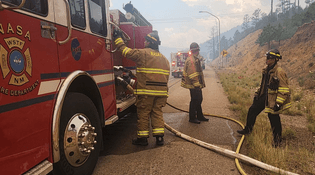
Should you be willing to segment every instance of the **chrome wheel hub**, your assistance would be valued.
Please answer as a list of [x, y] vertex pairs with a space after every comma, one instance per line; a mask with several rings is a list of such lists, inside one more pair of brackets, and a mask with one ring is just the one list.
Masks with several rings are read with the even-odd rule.
[[66, 157], [69, 163], [73, 166], [77, 167], [83, 164], [87, 159], [91, 153], [94, 149], [94, 146], [97, 142], [95, 138], [98, 135], [95, 131], [95, 127], [92, 126], [88, 118], [83, 114], [75, 114], [69, 121], [66, 128], [64, 135], [64, 149]]

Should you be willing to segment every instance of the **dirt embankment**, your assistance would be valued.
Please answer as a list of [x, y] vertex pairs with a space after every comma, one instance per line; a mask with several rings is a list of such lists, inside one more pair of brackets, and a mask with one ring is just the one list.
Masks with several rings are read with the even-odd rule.
[[[305, 97], [311, 99], [315, 99], [315, 30], [315, 20], [310, 23], [305, 24], [299, 28], [292, 38], [280, 42], [276, 41], [271, 41], [271, 48], [275, 48], [279, 50], [283, 58], [278, 63], [287, 73], [290, 82], [290, 89], [296, 92], [302, 90]], [[267, 42], [264, 46], [259, 46], [259, 44], [255, 43], [262, 31], [263, 30], [258, 30], [245, 38], [227, 50], [229, 57], [228, 59], [224, 58], [223, 61], [224, 68], [220, 71], [224, 71], [240, 73], [250, 76], [261, 72], [262, 68], [266, 66], [265, 62], [266, 60], [265, 53], [269, 50]], [[288, 140], [287, 144], [294, 148], [305, 148], [313, 153], [315, 149], [314, 145], [315, 141], [315, 135], [307, 129], [308, 121], [306, 114], [301, 115], [303, 116], [291, 116], [281, 115], [281, 118], [284, 131], [287, 127], [295, 131], [295, 139]], [[212, 66], [222, 65], [218, 58], [212, 62]], [[313, 168], [312, 172], [315, 172], [315, 162], [309, 162]], [[301, 109], [306, 108], [302, 106]]]
[[[284, 41], [279, 42], [277, 41], [271, 41], [271, 48], [277, 48], [280, 52], [283, 58], [279, 63], [286, 71], [290, 79], [296, 82], [300, 82], [301, 85], [305, 86], [306, 89], [315, 89], [315, 22], [315, 21], [305, 24], [299, 28], [293, 37]], [[247, 74], [250, 74], [260, 72], [265, 65], [265, 54], [268, 50], [267, 42], [264, 46], [259, 46], [259, 44], [255, 43], [262, 31], [263, 30], [258, 30], [237, 43], [227, 50], [229, 57], [226, 62], [226, 58], [223, 59], [223, 64], [226, 69], [231, 69], [235, 71], [246, 71]], [[218, 58], [212, 62], [213, 65], [218, 65], [219, 60]]]

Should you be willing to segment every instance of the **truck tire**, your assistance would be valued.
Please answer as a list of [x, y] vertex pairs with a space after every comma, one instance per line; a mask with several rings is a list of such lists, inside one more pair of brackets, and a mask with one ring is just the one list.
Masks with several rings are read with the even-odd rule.
[[101, 147], [102, 137], [102, 131], [99, 116], [96, 108], [94, 104], [90, 98], [85, 95], [81, 93], [67, 93], [62, 109], [60, 121], [59, 136], [60, 161], [54, 164], [53, 170], [53, 174], [58, 175], [90, 175], [93, 171], [97, 162]]

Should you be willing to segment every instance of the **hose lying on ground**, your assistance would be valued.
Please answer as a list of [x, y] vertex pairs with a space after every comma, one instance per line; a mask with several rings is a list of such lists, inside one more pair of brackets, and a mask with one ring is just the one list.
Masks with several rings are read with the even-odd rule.
[[[275, 173], [290, 175], [296, 175], [298, 174], [287, 171], [281, 169], [267, 164], [259, 161], [257, 160], [244, 155], [240, 154], [239, 153], [240, 148], [244, 139], [244, 134], [242, 137], [237, 148], [236, 152], [216, 146], [199, 140], [191, 137], [182, 133], [181, 133], [168, 125], [168, 124], [164, 123], [165, 127], [171, 132], [180, 137], [186, 140], [194, 143], [203, 147], [223, 154], [224, 155], [234, 158], [238, 169], [240, 173], [244, 175], [245, 173], [241, 168], [237, 159], [239, 159], [250, 164], [252, 164], [263, 169], [271, 171]], [[227, 119], [235, 122], [242, 126], [242, 128], [244, 128], [243, 124], [238, 121], [234, 119], [222, 116], [215, 115], [209, 114], [205, 114], [203, 115], [217, 117]], [[167, 103], [167, 104], [173, 108], [183, 112], [188, 112], [173, 106]]]

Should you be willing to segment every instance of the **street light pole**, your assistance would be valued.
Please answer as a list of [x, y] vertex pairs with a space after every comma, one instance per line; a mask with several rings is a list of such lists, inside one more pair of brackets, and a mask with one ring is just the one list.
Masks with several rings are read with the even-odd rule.
[[[216, 16], [207, 11], [199, 11], [199, 13], [207, 13], [213, 16], [218, 19], [219, 23], [219, 58], [221, 57], [220, 54], [221, 56], [220, 51], [221, 53], [220, 45], [221, 47], [220, 40], [221, 42], [220, 33], [220, 19]], [[223, 58], [221, 59], [222, 63], [222, 69], [223, 67]]]

